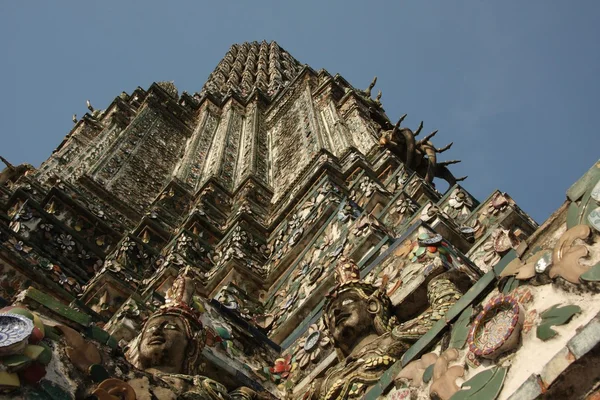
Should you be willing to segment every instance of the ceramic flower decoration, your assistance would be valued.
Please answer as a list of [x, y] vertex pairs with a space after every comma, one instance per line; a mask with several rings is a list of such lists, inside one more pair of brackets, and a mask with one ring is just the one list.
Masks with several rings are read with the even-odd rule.
[[311, 362], [315, 362], [319, 360], [323, 350], [330, 346], [331, 340], [322, 320], [320, 320], [318, 324], [312, 324], [309, 328], [307, 334], [298, 342], [298, 346], [294, 354], [295, 361], [299, 363], [299, 368], [305, 368]]

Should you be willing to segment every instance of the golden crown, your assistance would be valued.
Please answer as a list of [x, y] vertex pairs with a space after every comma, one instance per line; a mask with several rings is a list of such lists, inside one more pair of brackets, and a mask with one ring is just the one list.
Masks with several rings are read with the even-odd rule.
[[354, 261], [342, 255], [335, 268], [335, 275], [338, 286], [345, 285], [352, 282], [356, 282], [360, 280], [360, 272], [359, 268]]

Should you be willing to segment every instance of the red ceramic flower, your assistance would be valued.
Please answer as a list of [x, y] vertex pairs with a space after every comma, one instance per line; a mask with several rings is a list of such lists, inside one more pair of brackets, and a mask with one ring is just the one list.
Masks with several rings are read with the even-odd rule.
[[289, 354], [283, 358], [279, 358], [275, 360], [274, 366], [269, 369], [271, 373], [279, 375], [284, 379], [288, 377], [290, 372], [292, 368], [291, 361], [292, 356]]

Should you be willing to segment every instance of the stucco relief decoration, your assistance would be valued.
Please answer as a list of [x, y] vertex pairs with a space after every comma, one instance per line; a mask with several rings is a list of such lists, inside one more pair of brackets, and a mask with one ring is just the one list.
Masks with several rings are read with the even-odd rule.
[[595, 291], [597, 286], [589, 284], [600, 281], [600, 263], [596, 254], [591, 250], [595, 245], [596, 237], [590, 226], [581, 224], [574, 226], [563, 233], [551, 250], [540, 249], [524, 261], [517, 258], [510, 262], [500, 276], [513, 276], [521, 280], [527, 280], [540, 275], [540, 283], [548, 283], [548, 277], [556, 282], [559, 277], [562, 284], [578, 284], [587, 283], [587, 287]]
[[451, 218], [442, 210], [437, 206], [429, 202], [422, 210], [420, 214], [420, 219], [424, 222], [429, 224], [433, 224], [437, 218], [441, 217], [447, 220]]
[[565, 232], [560, 238], [554, 248], [552, 254], [552, 265], [549, 269], [549, 274], [551, 278], [560, 277], [574, 284], [580, 283], [587, 278], [591, 281], [598, 280], [593, 276], [586, 276], [586, 272], [595, 270], [599, 268], [600, 262], [593, 266], [589, 265], [589, 262], [584, 264], [581, 260], [590, 256], [589, 244], [593, 241], [592, 229], [587, 225], [577, 225]]
[[[64, 269], [59, 265], [40, 255], [37, 250], [26, 244], [21, 240], [14, 236], [9, 236], [3, 243], [11, 252], [15, 257], [25, 260], [30, 265], [31, 265], [50, 278], [54, 282], [60, 285], [67, 291], [76, 295], [80, 294], [82, 290], [81, 284], [72, 274], [68, 269]], [[1, 235], [0, 240], [2, 240]]]
[[[600, 280], [600, 161], [567, 191], [567, 202], [541, 226], [526, 215], [508, 194], [495, 190], [481, 205], [448, 169], [459, 160], [437, 161], [453, 144], [438, 148], [432, 143], [437, 131], [424, 135], [422, 122], [415, 131], [390, 122], [383, 109], [381, 92], [371, 99], [375, 79], [366, 91], [356, 89], [342, 77], [298, 63], [275, 43], [255, 42], [232, 46], [199, 93], [180, 93], [172, 83], [158, 83], [120, 95], [103, 110], [88, 105], [89, 114], [73, 120], [74, 126], [49, 159], [36, 169], [28, 165], [8, 166], [0, 174], [0, 296], [18, 307], [0, 309], [0, 391], [16, 398], [184, 399], [247, 400], [434, 399], [443, 400], [517, 398], [530, 389], [543, 396], [563, 389], [586, 390], [581, 384], [594, 368], [579, 368], [594, 356], [589, 339], [598, 316]], [[446, 180], [449, 189], [442, 193], [435, 189], [434, 178]], [[599, 392], [594, 377], [583, 396]]]
[[324, 208], [332, 202], [336, 203], [340, 199], [336, 196], [340, 189], [330, 183], [326, 182], [321, 186], [304, 201], [291, 216], [276, 233], [268, 246], [269, 258], [265, 265], [266, 271], [271, 271], [275, 269], [289, 252], [302, 238], [305, 232], [323, 213]]
[[412, 389], [407, 390], [408, 394], [405, 398], [412, 398], [410, 393], [418, 394], [415, 390], [430, 383], [429, 394], [430, 398], [442, 400], [448, 400], [461, 389], [456, 383], [458, 379], [464, 376], [465, 370], [463, 365], [454, 363], [459, 357], [459, 351], [454, 348], [449, 348], [439, 355], [434, 353], [428, 353], [422, 356], [421, 359], [413, 361], [404, 367], [396, 377], [395, 380], [398, 384], [405, 385]]
[[408, 197], [408, 196], [404, 194], [399, 196], [394, 203], [389, 212], [385, 214], [383, 221], [392, 226], [396, 228], [400, 226], [404, 222], [408, 221], [408, 220], [419, 208], [418, 204]]
[[367, 176], [364, 176], [359, 182], [356, 188], [351, 191], [350, 198], [360, 206], [364, 206], [374, 194], [378, 194], [387, 195], [388, 193], [380, 184], [371, 179]]
[[346, 249], [348, 238], [347, 226], [354, 220], [341, 218], [339, 213], [335, 223], [331, 223], [323, 234], [314, 243], [310, 249], [303, 257], [289, 276], [268, 307], [268, 313], [273, 315], [274, 321], [271, 328], [275, 329], [295, 310], [301, 307], [314, 290], [319, 286], [333, 269], [337, 261]]
[[140, 282], [138, 278], [150, 273], [154, 270], [154, 258], [142, 244], [135, 241], [127, 235], [121, 243], [117, 252], [110, 256], [105, 262], [102, 270], [108, 270], [121, 276], [128, 282]]
[[[177, 239], [175, 243], [174, 250], [179, 254], [186, 258], [190, 262], [205, 271], [210, 270], [213, 266], [213, 253], [209, 244], [204, 244], [195, 236], [184, 231]], [[201, 236], [203, 232], [199, 232]]]
[[509, 250], [517, 248], [519, 240], [510, 229], [497, 228], [489, 237], [480, 249], [473, 254], [473, 262], [484, 271], [488, 271], [496, 265], [500, 260]]
[[496, 217], [503, 213], [507, 209], [510, 204], [509, 199], [505, 195], [501, 193], [497, 193], [492, 199], [488, 205], [485, 211], [485, 215]]
[[434, 259], [441, 256], [445, 257], [447, 262], [452, 262], [451, 258], [450, 258], [446, 249], [444, 248], [445, 244], [441, 235], [427, 232], [423, 232], [418, 235], [418, 240], [412, 243], [409, 255], [411, 262], [424, 262], [430, 259]]
[[466, 218], [470, 215], [473, 204], [473, 199], [463, 190], [457, 187], [452, 193], [447, 203], [446, 207], [444, 207], [444, 212], [457, 222], [460, 223], [466, 220]]

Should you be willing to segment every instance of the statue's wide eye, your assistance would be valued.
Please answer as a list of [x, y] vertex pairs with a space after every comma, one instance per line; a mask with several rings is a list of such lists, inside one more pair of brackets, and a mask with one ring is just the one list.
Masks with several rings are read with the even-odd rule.
[[344, 306], [352, 303], [355, 301], [352, 299], [346, 299], [342, 301], [342, 305]]
[[178, 330], [178, 326], [174, 324], [167, 324], [163, 327], [166, 329], [171, 330]]

